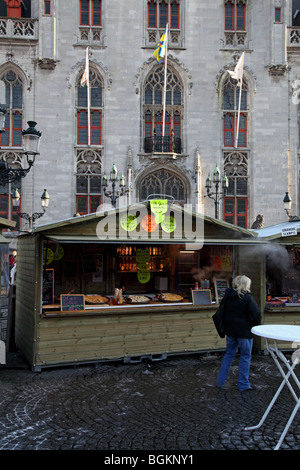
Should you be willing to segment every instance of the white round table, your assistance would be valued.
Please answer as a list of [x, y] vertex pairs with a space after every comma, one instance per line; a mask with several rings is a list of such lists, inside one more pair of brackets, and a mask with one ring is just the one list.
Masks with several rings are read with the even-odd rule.
[[256, 326], [251, 329], [251, 332], [256, 335], [269, 339], [280, 340], [290, 342], [300, 342], [300, 326], [296, 325], [282, 325], [278, 324], [276, 325], [262, 325]]
[[[300, 406], [300, 396], [297, 395], [289, 380], [292, 376], [299, 394], [300, 388], [300, 383], [294, 371], [295, 366], [300, 362], [300, 326], [296, 325], [262, 325], [256, 326], [251, 329], [251, 332], [256, 335], [264, 338], [266, 342], [266, 347], [272, 357], [282, 376], [283, 380], [260, 421], [258, 425], [245, 428], [245, 430], [252, 430], [257, 429], [262, 425], [285, 385], [287, 385], [296, 402], [296, 404], [284, 429], [274, 450], [278, 450]], [[291, 342], [291, 349], [298, 349], [292, 356], [291, 363], [278, 348], [277, 341]], [[285, 373], [279, 361], [280, 359], [287, 369]], [[270, 345], [270, 339], [273, 344], [273, 346]]]

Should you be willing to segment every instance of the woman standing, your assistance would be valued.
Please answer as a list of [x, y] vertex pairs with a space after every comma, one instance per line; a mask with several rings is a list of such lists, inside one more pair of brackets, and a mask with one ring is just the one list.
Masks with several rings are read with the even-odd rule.
[[254, 389], [250, 386], [249, 377], [253, 340], [251, 328], [261, 323], [261, 312], [254, 298], [250, 292], [251, 281], [247, 276], [239, 275], [233, 281], [233, 287], [227, 290], [225, 294], [224, 317], [226, 340], [226, 352], [223, 359], [217, 381], [217, 386], [222, 387], [226, 381], [233, 360], [239, 346], [240, 352], [237, 387], [241, 391]]

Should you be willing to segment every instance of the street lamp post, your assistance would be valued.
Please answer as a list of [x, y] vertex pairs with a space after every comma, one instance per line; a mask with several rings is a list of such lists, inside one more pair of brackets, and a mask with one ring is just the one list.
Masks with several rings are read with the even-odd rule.
[[[210, 174], [208, 176], [205, 187], [206, 187], [208, 197], [214, 200], [215, 208], [215, 218], [218, 219], [219, 217], [219, 204], [220, 200], [226, 196], [226, 194], [229, 184], [228, 179], [226, 175], [225, 174], [221, 180], [221, 178], [220, 171], [216, 164], [216, 167], [213, 174], [213, 180], [211, 179]], [[212, 185], [212, 181], [215, 185], [215, 192], [211, 192]], [[219, 192], [221, 181], [222, 183], [222, 193]]]
[[284, 208], [288, 216], [290, 222], [295, 221], [299, 221], [300, 219], [298, 216], [294, 216], [290, 214], [291, 209], [292, 205], [292, 200], [288, 192], [287, 191], [283, 200], [284, 206]]
[[[41, 197], [41, 204], [43, 211], [44, 212], [36, 212], [31, 215], [27, 213], [23, 212], [19, 212], [17, 213], [20, 217], [25, 219], [28, 220], [30, 229], [31, 231], [34, 226], [35, 220], [43, 216], [44, 215], [49, 204], [50, 197], [49, 196], [47, 189], [44, 189], [44, 191]], [[12, 197], [13, 203], [14, 206], [19, 207], [20, 201], [20, 195], [18, 189], [14, 189]]]
[[112, 189], [111, 191], [107, 191], [108, 184], [107, 177], [104, 173], [102, 180], [102, 185], [104, 189], [104, 195], [109, 198], [111, 199], [111, 204], [115, 209], [116, 205], [117, 199], [125, 194], [125, 178], [123, 174], [121, 176], [119, 181], [119, 185], [121, 189], [121, 191], [116, 191], [117, 173], [118, 175], [117, 169], [115, 164], [114, 163], [110, 172], [110, 181], [112, 184]]
[[[8, 163], [5, 161], [0, 161], [0, 185], [4, 185], [10, 182], [20, 181], [19, 180], [25, 177], [30, 170], [34, 163], [36, 155], [39, 155], [39, 145], [41, 133], [35, 129], [36, 122], [32, 121], [28, 121], [28, 126], [29, 126], [27, 130], [22, 131], [23, 141], [23, 153], [26, 157], [28, 168], [14, 169], [8, 167]], [[1, 120], [5, 118], [5, 113], [3, 114], [4, 109], [0, 104], [0, 132], [4, 132], [4, 121]]]

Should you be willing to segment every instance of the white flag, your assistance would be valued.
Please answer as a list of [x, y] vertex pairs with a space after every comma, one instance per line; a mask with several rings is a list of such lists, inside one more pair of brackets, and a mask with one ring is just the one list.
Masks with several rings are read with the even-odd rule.
[[84, 86], [86, 84], [88, 87], [89, 83], [89, 55], [88, 46], [86, 49], [86, 63], [84, 72], [81, 79], [81, 86]]
[[243, 52], [235, 67], [234, 71], [229, 71], [228, 69], [228, 72], [231, 76], [234, 79], [238, 81], [238, 86], [241, 86], [242, 84], [243, 73], [244, 59], [244, 52]]

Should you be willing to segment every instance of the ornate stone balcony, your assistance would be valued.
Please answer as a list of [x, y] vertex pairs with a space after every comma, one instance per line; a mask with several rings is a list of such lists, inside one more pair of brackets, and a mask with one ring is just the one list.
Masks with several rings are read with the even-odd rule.
[[289, 53], [295, 53], [300, 54], [300, 26], [294, 26], [292, 27], [287, 27], [287, 49]]
[[29, 40], [38, 40], [38, 20], [34, 19], [22, 18], [5, 18], [1, 17], [0, 20], [0, 40], [2, 39]]

